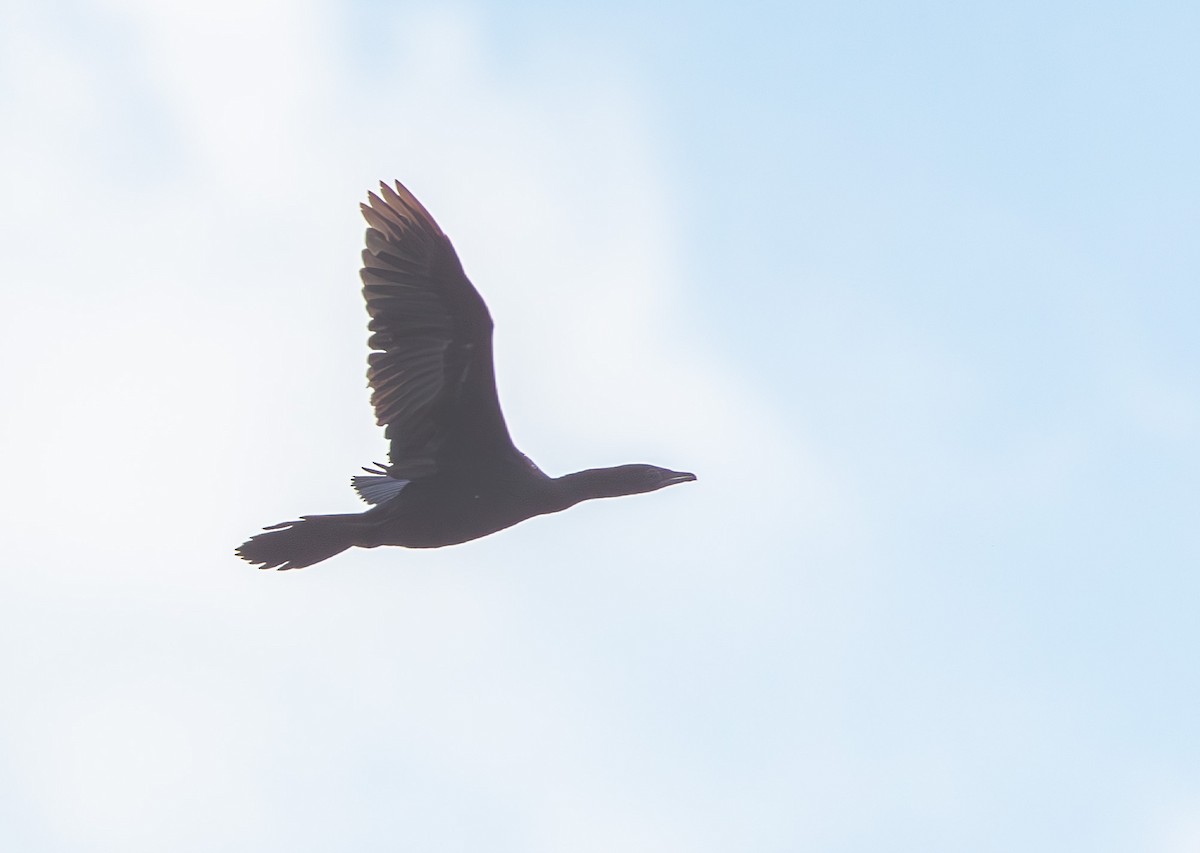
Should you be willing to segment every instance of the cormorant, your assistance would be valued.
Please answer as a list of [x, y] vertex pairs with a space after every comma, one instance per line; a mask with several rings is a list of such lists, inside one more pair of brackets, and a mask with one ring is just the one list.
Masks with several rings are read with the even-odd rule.
[[361, 276], [370, 323], [368, 379], [377, 420], [390, 444], [389, 463], [352, 478], [352, 486], [372, 508], [357, 514], [313, 515], [267, 528], [238, 547], [237, 555], [263, 569], [293, 570], [320, 562], [354, 546], [371, 548], [384, 544], [426, 549], [461, 543], [492, 533], [538, 515], [562, 511], [584, 500], [641, 493], [696, 479], [695, 474], [640, 464], [585, 470], [553, 479], [545, 474], [512, 444], [499, 404], [493, 371], [492, 322], [485, 302], [467, 278], [449, 239], [418, 200], [398, 180], [393, 187], [383, 183], [360, 208], [368, 224]]

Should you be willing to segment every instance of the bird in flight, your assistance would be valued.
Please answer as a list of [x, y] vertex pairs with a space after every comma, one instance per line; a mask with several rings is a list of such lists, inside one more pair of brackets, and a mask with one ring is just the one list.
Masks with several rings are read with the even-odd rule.
[[349, 548], [393, 545], [414, 548], [435, 548], [480, 538], [535, 516], [562, 511], [584, 500], [648, 492], [696, 479], [694, 474], [643, 464], [590, 469], [552, 479], [513, 445], [498, 400], [493, 368], [492, 321], [485, 302], [466, 276], [450, 241], [420, 202], [398, 180], [392, 187], [383, 182], [360, 209], [368, 224], [361, 276], [370, 323], [368, 379], [377, 420], [389, 442], [389, 461], [352, 478], [352, 486], [371, 508], [361, 513], [313, 515], [271, 526], [239, 546], [237, 555], [262, 569], [298, 569], [321, 562]]

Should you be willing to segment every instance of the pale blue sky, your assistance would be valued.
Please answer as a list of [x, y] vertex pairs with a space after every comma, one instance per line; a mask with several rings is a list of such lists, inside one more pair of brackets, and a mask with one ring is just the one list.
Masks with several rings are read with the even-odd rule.
[[[1188, 3], [993, 3], [662, 4], [216, 2], [192, 7], [146, 0], [0, 8], [0, 348], [6, 375], [5, 593], [0, 601], [0, 842], [19, 851], [830, 851], [1200, 852], [1200, 562], [1199, 213], [1200, 13]], [[255, 573], [231, 549], [258, 527], [306, 513], [354, 510], [347, 477], [384, 453], [363, 389], [365, 317], [357, 291], [358, 201], [378, 178], [404, 180], [439, 218], [495, 314], [501, 396], [517, 443], [550, 473], [640, 460], [698, 472], [696, 485], [586, 506], [450, 550], [355, 552], [301, 573]]]

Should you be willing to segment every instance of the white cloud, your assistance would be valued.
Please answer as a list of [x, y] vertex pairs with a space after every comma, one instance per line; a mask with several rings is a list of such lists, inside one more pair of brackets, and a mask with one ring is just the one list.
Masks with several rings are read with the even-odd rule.
[[[32, 11], [2, 46], [28, 45], [5, 72], [24, 121], [1, 137], [5, 173], [18, 177], [1, 220], [20, 241], [4, 260], [4, 358], [16, 371], [2, 444], [19, 449], [2, 509], [10, 520], [5, 668], [18, 703], [4, 711], [9, 780], [35, 802], [22, 825], [48, 849], [212, 849], [253, 840], [254, 849], [325, 849], [350, 834], [379, 846], [392, 796], [431, 803], [394, 832], [479, 849], [491, 808], [500, 849], [560, 849], [584, 834], [596, 849], [703, 848], [688, 811], [694, 783], [679, 784], [649, 746], [656, 729], [636, 719], [641, 697], [606, 693], [621, 678], [592, 681], [574, 657], [604, 624], [547, 652], [553, 628], [528, 622], [554, 611], [555, 599], [525, 600], [556, 560], [564, 571], [612, 572], [549, 592], [576, 602], [607, 583], [613, 604], [630, 595], [636, 618], [664, 601], [694, 613], [779, 570], [753, 543], [786, 515], [816, 510], [815, 467], [692, 330], [665, 187], [636, 95], [595, 68], [562, 66], [552, 87], [505, 84], [468, 13], [380, 19], [394, 34], [395, 63], [368, 80], [350, 66], [332, 9], [320, 4], [246, 3], [194, 6], [114, 1], [86, 10], [125, 46], [115, 59]], [[637, 459], [699, 470], [701, 485], [646, 499], [634, 517], [617, 509], [436, 554], [368, 552], [292, 577], [255, 575], [229, 553], [256, 523], [354, 506], [345, 478], [382, 452], [361, 385], [365, 331], [355, 285], [360, 224], [354, 205], [376, 177], [408, 180], [447, 228], [497, 316], [502, 393], [520, 443], [552, 472]], [[148, 127], [162, 128], [154, 175], [127, 180], [92, 142], [134, 145]], [[751, 486], [779, 510], [751, 515], [734, 506]], [[145, 100], [116, 109], [117, 79], [142, 92]], [[778, 477], [756, 483], [752, 473], [770, 468], [795, 475], [781, 495]], [[581, 619], [630, 618], [590, 601]], [[443, 811], [461, 796], [469, 822]], [[579, 536], [590, 527], [595, 547], [581, 554]]]

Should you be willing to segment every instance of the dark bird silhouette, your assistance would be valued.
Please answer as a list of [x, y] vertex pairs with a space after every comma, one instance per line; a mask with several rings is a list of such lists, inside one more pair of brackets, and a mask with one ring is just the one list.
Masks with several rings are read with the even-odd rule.
[[498, 400], [493, 369], [492, 320], [481, 296], [466, 277], [452, 244], [420, 202], [398, 181], [393, 187], [385, 184], [360, 207], [368, 225], [361, 275], [370, 324], [368, 379], [377, 420], [390, 443], [389, 462], [352, 478], [352, 486], [372, 508], [357, 514], [312, 515], [266, 528], [236, 549], [240, 557], [264, 569], [294, 570], [323, 561], [353, 546], [369, 548], [384, 545], [432, 549], [476, 539], [535, 516], [561, 511], [585, 500], [641, 493], [696, 479], [693, 474], [642, 464], [585, 470], [553, 479], [545, 474], [513, 445]]

